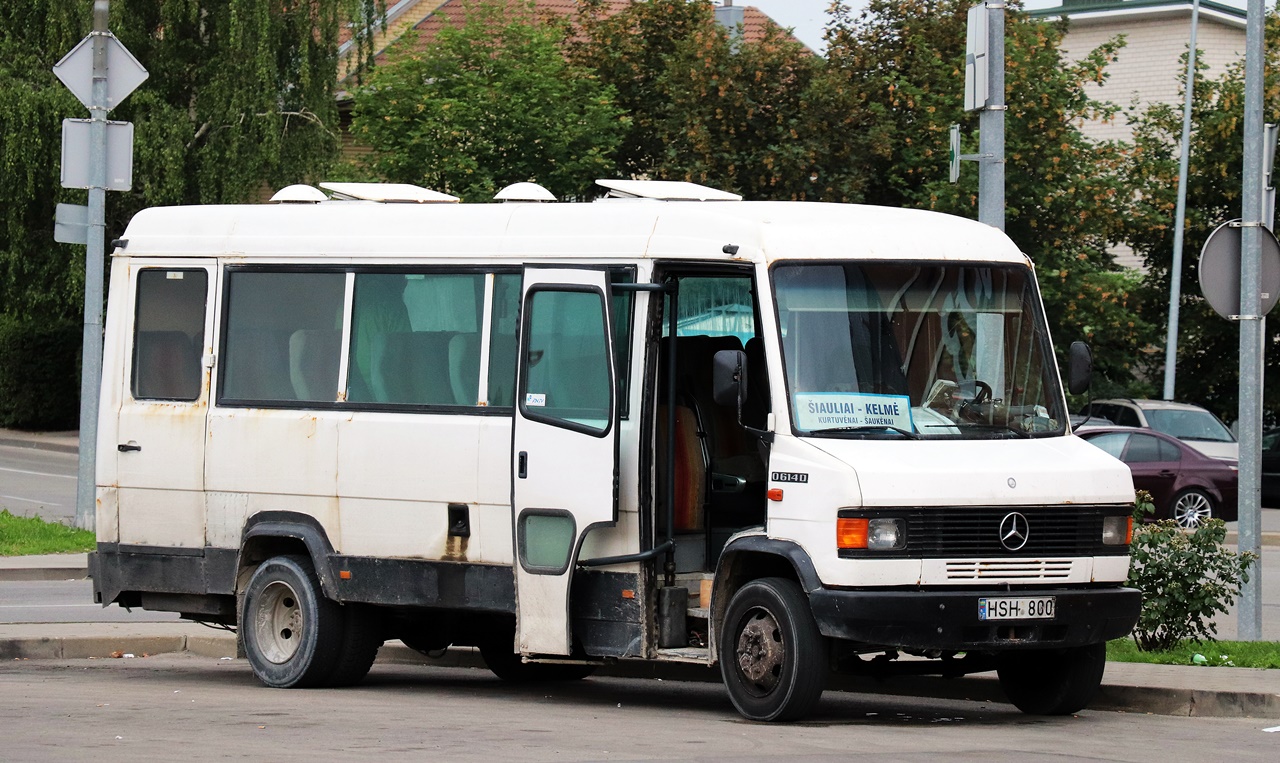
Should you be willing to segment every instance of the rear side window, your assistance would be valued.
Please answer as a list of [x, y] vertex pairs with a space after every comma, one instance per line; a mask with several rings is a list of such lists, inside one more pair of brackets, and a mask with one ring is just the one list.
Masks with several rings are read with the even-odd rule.
[[1162, 456], [1161, 441], [1157, 438], [1149, 435], [1133, 434], [1131, 438], [1123, 460], [1128, 463], [1147, 463], [1168, 460]]
[[202, 269], [168, 269], [152, 268], [138, 273], [133, 345], [131, 393], [135, 399], [193, 401], [199, 398], [202, 386], [202, 365], [207, 289], [207, 272]]
[[359, 273], [355, 277], [348, 396], [350, 402], [416, 405], [477, 406], [480, 400], [479, 386], [485, 274]]
[[268, 272], [235, 270], [228, 271], [227, 312], [221, 367], [219, 402], [231, 401], [262, 402], [335, 402], [338, 398], [342, 324], [346, 275], [339, 273]]

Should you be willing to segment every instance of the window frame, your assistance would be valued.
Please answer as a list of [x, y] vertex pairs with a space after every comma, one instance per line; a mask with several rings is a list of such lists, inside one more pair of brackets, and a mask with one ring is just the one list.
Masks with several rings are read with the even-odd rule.
[[[204, 373], [203, 348], [208, 337], [208, 312], [212, 297], [210, 293], [210, 283], [215, 280], [209, 268], [188, 266], [168, 266], [156, 264], [138, 268], [133, 279], [132, 300], [133, 311], [130, 338], [129, 378], [126, 389], [131, 400], [138, 402], [196, 403], [202, 399], [206, 386], [202, 377]], [[200, 379], [194, 397], [175, 397], [143, 396], [137, 395], [138, 369], [138, 359], [139, 315], [141, 302], [139, 298], [143, 275], [150, 272], [170, 272], [199, 273], [205, 278], [204, 297], [200, 314], [200, 353], [197, 359], [197, 375]]]

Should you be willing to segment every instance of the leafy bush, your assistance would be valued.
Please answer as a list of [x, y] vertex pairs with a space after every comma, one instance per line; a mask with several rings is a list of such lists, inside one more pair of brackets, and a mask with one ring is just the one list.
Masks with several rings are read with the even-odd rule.
[[75, 428], [78, 418], [80, 377], [79, 360], [82, 333], [79, 324], [67, 320], [48, 321], [0, 315], [0, 426], [36, 430], [46, 430]]
[[[1141, 590], [1143, 595], [1142, 610], [1133, 635], [1138, 648], [1145, 651], [1168, 651], [1184, 641], [1214, 640], [1217, 630], [1212, 617], [1226, 612], [1240, 592], [1240, 583], [1248, 581], [1248, 569], [1257, 557], [1250, 552], [1234, 553], [1224, 547], [1226, 528], [1224, 521], [1216, 519], [1203, 523], [1192, 532], [1185, 531], [1170, 519], [1135, 527], [1131, 550], [1132, 560], [1128, 580], [1130, 585]], [[1152, 501], [1147, 491], [1138, 491], [1135, 514], [1139, 520], [1152, 509]]]

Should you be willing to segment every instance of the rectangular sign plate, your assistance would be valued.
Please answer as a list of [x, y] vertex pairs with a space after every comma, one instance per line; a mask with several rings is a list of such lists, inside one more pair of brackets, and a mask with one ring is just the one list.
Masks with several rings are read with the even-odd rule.
[[978, 617], [979, 621], [1034, 620], [1054, 619], [1056, 599], [1052, 596], [1044, 597], [1012, 597], [978, 598]]
[[802, 429], [813, 431], [844, 427], [875, 426], [891, 426], [913, 432], [910, 397], [906, 396], [857, 393], [824, 393], [795, 393], [795, 406], [797, 422]]

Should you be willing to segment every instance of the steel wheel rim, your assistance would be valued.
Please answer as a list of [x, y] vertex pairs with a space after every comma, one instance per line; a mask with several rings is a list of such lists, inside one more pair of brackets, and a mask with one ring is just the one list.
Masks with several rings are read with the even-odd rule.
[[737, 642], [734, 659], [738, 673], [748, 691], [758, 697], [764, 696], [776, 689], [781, 679], [782, 671], [786, 661], [786, 646], [782, 638], [782, 631], [777, 621], [769, 611], [756, 607], [744, 615]]
[[1198, 493], [1189, 493], [1178, 499], [1174, 512], [1175, 521], [1184, 528], [1192, 529], [1197, 527], [1210, 518], [1212, 514], [1211, 505], [1207, 497]]
[[254, 636], [263, 657], [273, 664], [282, 664], [291, 659], [297, 652], [303, 636], [303, 618], [298, 596], [291, 586], [281, 581], [274, 581], [266, 586], [262, 593], [255, 613]]

